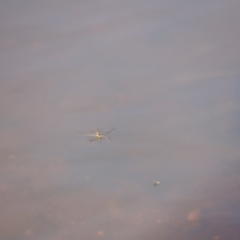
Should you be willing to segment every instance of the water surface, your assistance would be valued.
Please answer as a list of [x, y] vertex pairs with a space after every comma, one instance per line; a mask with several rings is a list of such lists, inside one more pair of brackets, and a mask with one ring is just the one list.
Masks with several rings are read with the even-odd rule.
[[[68, 239], [150, 240], [195, 239], [240, 239], [239, 225], [240, 221], [240, 149], [240, 94], [240, 54], [239, 1], [160, 1], [95, 1], [21, 1], [11, 0], [0, 3], [0, 115], [0, 239], [8, 240], [43, 239], [63, 240]], [[117, 127], [111, 134], [112, 141], [96, 141], [90, 144], [87, 138], [76, 133], [90, 133], [97, 129], [107, 131]], [[160, 185], [154, 186], [153, 181], [159, 181]]]

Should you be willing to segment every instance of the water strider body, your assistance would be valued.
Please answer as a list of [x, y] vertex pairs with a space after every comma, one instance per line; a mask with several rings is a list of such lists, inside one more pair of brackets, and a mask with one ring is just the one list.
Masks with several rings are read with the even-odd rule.
[[82, 134], [88, 137], [92, 137], [92, 140], [91, 138], [90, 143], [94, 141], [102, 140], [103, 139], [107, 139], [111, 141], [110, 136], [109, 138], [108, 134], [116, 129], [117, 128], [115, 128], [111, 130], [106, 132], [101, 133], [99, 130], [97, 130], [92, 134]]

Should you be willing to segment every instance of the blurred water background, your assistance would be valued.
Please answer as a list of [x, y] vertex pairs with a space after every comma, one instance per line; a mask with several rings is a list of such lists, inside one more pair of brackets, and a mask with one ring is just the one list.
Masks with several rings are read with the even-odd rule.
[[[118, 240], [165, 240], [240, 239], [240, 93], [240, 14], [240, 4], [239, 0], [221, 1], [154, 0], [146, 1], [126, 0], [50, 1], [11, 0], [0, 2], [0, 117], [0, 240], [23, 240], [27, 239], [42, 240], [93, 240], [97, 239]], [[77, 132], [90, 133], [95, 130], [107, 131], [116, 128], [111, 134], [112, 141], [95, 141], [90, 144], [87, 138]], [[153, 181], [159, 181], [160, 185], [154, 186]]]

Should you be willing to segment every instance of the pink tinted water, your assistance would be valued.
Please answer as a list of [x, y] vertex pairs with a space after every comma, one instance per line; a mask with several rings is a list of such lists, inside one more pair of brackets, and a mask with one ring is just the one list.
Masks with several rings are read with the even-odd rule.
[[[239, 1], [205, 1], [198, 2], [180, 1], [47, 1], [5, 1], [0, 4], [0, 26], [1, 30], [0, 47], [0, 115], [0, 239], [10, 240], [33, 239], [75, 240], [80, 239], [138, 240], [177, 239], [239, 239], [240, 168], [239, 131], [240, 91], [239, 76], [240, 54]], [[107, 131], [117, 127], [111, 134], [112, 141], [99, 141], [91, 143], [77, 132], [90, 133], [97, 129]], [[160, 185], [154, 186], [153, 181], [159, 181]]]

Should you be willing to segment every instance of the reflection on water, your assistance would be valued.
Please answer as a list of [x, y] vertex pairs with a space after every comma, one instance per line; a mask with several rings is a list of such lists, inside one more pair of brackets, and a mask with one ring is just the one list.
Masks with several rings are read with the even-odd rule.
[[[29, 239], [139, 239], [185, 239], [214, 239], [240, 239], [239, 185], [240, 152], [239, 123], [240, 101], [239, 93], [240, 85], [239, 0], [229, 2], [203, 1], [194, 4], [186, 1], [78, 1], [44, 1], [38, 2], [13, 0], [1, 3], [0, 18], [1, 37], [0, 42], [1, 61], [0, 100], [0, 239], [10, 240]], [[91, 143], [77, 132], [88, 133], [99, 128], [104, 132], [116, 127], [116, 131], [111, 132], [111, 141], [95, 141]]]

